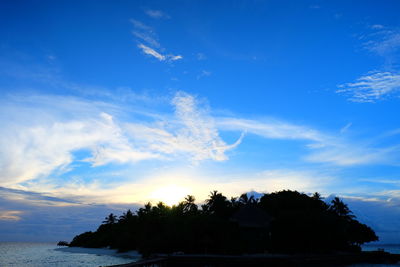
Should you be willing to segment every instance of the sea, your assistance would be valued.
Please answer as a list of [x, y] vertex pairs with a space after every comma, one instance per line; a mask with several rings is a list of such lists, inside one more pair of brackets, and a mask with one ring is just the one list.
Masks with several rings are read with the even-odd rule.
[[11, 242], [0, 242], [0, 267], [73, 267], [93, 267], [114, 265], [119, 264], [123, 264], [136, 261], [140, 259], [140, 254], [134, 251], [126, 253], [119, 253], [115, 250], [107, 249], [97, 249], [70, 247], [59, 247], [52, 243], [33, 243]]
[[[107, 249], [94, 249], [70, 247], [59, 247], [52, 243], [33, 243], [11, 242], [0, 242], [0, 267], [76, 267], [93, 267], [114, 265], [119, 264], [123, 264], [136, 261], [140, 259], [140, 254], [134, 251], [123, 253], [119, 253], [115, 250]], [[400, 245], [369, 245], [362, 248], [366, 251], [371, 251], [380, 249], [388, 252], [400, 254]], [[400, 267], [400, 264], [360, 264], [350, 265], [349, 267], [390, 267], [395, 266]]]

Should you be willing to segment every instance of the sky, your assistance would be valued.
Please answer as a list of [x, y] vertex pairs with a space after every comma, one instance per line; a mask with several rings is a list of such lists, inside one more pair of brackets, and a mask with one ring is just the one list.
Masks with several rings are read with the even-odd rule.
[[0, 1], [0, 241], [50, 241], [67, 240], [84, 231], [94, 230], [110, 212], [119, 215], [128, 208], [135, 209], [147, 201], [175, 204], [191, 193], [201, 204], [212, 190], [218, 190], [229, 197], [251, 191], [265, 193], [288, 189], [307, 193], [320, 192], [328, 201], [335, 196], [343, 198], [360, 221], [369, 225], [378, 233], [381, 243], [400, 243], [400, 74], [400, 38], [399, 1], [168, 1], [13, 1]]

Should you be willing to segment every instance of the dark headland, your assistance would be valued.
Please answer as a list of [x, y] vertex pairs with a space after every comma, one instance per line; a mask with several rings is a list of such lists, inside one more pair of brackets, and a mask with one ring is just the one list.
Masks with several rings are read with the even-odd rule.
[[188, 196], [177, 205], [170, 207], [160, 202], [154, 206], [148, 203], [134, 213], [129, 210], [118, 217], [110, 213], [95, 232], [86, 232], [76, 236], [69, 245], [74, 246], [94, 248], [107, 247], [116, 249], [120, 251], [137, 250], [143, 255], [143, 261], [122, 266], [150, 266], [155, 263], [159, 266], [334, 266], [358, 263], [395, 263], [400, 260], [400, 256], [381, 251], [373, 252], [361, 252], [361, 245], [368, 242], [377, 241], [378, 237], [370, 227], [358, 221], [346, 204], [340, 198], [334, 198], [330, 203], [326, 203], [317, 192], [311, 196], [295, 191], [286, 190], [262, 195], [259, 199], [243, 194], [237, 198], [229, 199], [216, 191], [211, 192], [209, 197], [201, 207], [195, 204], [194, 196]]

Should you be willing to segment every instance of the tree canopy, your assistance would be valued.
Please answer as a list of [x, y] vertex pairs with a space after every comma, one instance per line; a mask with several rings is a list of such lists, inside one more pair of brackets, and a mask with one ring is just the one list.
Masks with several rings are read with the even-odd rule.
[[336, 250], [358, 250], [360, 245], [364, 243], [379, 240], [371, 228], [357, 220], [348, 207], [342, 200], [336, 197], [329, 203], [324, 202], [320, 194], [316, 193], [311, 196], [295, 191], [286, 190], [277, 192], [265, 194], [259, 199], [243, 194], [239, 197], [229, 199], [217, 191], [212, 191], [200, 209], [195, 203], [195, 196], [188, 195], [181, 203], [170, 207], [161, 202], [153, 205], [149, 202], [135, 212], [129, 210], [125, 212], [118, 218], [113, 214], [108, 215], [95, 232], [86, 232], [76, 236], [69, 246], [94, 247], [109, 247], [121, 250], [137, 250], [143, 254], [180, 251], [187, 253], [208, 253], [231, 254], [265, 252], [324, 252]]

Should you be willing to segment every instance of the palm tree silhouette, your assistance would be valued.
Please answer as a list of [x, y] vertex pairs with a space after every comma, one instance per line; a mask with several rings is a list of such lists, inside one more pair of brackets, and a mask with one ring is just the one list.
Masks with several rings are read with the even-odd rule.
[[355, 217], [352, 213], [348, 207], [348, 205], [343, 202], [339, 197], [335, 197], [331, 202], [332, 205], [328, 208], [339, 216], [344, 218], [348, 220], [355, 218]]
[[239, 202], [244, 205], [249, 204], [253, 204], [257, 203], [257, 198], [256, 200], [252, 194], [249, 198], [247, 193], [243, 193], [239, 198]]
[[216, 190], [215, 190], [211, 192], [210, 191], [209, 199], [206, 200], [206, 204], [202, 206], [205, 211], [216, 215], [226, 215], [231, 203], [227, 200], [227, 198]]
[[105, 216], [105, 220], [101, 223], [106, 224], [113, 224], [117, 223], [117, 216], [116, 216], [112, 213], [110, 213], [106, 218]]
[[126, 213], [125, 211], [123, 214], [123, 216], [122, 214], [119, 218], [119, 222], [123, 222], [131, 220], [134, 216], [131, 210], [129, 208]]
[[197, 212], [198, 208], [196, 204], [195, 203], [195, 197], [192, 195], [187, 195], [182, 203], [183, 207], [183, 212], [186, 213], [190, 213]]

